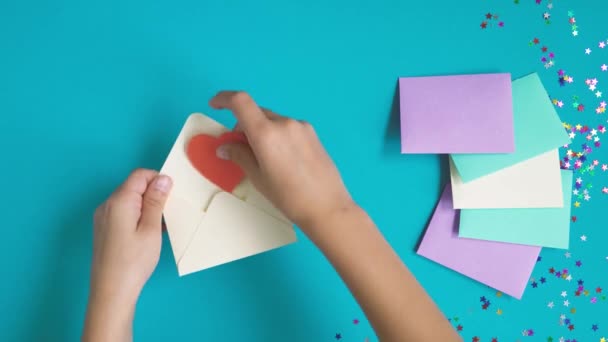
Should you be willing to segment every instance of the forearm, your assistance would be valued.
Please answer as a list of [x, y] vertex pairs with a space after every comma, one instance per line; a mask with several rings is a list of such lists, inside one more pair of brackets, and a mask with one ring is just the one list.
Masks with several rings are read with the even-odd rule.
[[83, 342], [112, 341], [125, 342], [132, 341], [132, 327], [135, 308], [135, 301], [120, 302], [97, 294], [92, 293], [89, 300], [82, 339]]
[[320, 249], [334, 266], [361, 306], [381, 341], [459, 341], [459, 338], [433, 302], [399, 258], [364, 211], [356, 207], [344, 211], [325, 221], [316, 223], [314, 227], [306, 227], [306, 231], [311, 239]]

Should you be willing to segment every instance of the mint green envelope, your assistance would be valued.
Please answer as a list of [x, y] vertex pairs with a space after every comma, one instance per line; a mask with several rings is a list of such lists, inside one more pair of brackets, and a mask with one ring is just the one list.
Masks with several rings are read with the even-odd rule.
[[569, 236], [571, 201], [571, 186], [573, 175], [571, 171], [561, 170], [562, 187], [564, 196], [564, 208], [535, 208], [513, 209], [462, 209], [460, 216], [459, 237], [538, 246], [567, 249], [569, 248]]
[[[463, 182], [467, 182], [536, 156], [548, 151], [570, 143], [570, 139], [551, 102], [537, 74], [534, 73], [512, 82], [512, 92], [514, 119], [515, 145], [515, 152], [504, 154], [450, 154]], [[487, 115], [492, 115], [492, 108], [487, 108]], [[478, 144], [484, 144], [484, 141], [479, 141]]]

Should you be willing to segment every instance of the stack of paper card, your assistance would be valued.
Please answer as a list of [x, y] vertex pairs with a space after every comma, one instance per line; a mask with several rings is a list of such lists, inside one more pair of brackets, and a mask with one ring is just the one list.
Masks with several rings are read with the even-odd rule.
[[511, 82], [509, 73], [475, 75], [403, 78], [399, 79], [402, 153], [427, 153], [450, 154], [449, 160], [451, 180], [444, 191], [418, 250], [419, 254], [517, 298], [521, 297], [540, 251], [541, 247], [568, 248], [569, 234], [571, 171], [560, 170], [558, 148], [571, 142], [538, 76], [533, 74]]

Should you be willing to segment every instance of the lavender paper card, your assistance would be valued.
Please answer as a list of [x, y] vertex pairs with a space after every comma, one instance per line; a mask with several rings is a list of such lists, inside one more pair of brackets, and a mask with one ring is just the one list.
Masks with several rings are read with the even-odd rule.
[[459, 217], [459, 210], [453, 209], [451, 187], [449, 183], [445, 188], [417, 252], [420, 255], [473, 279], [519, 299], [521, 299], [542, 247], [461, 238], [458, 237]]
[[456, 153], [511, 153], [515, 151], [513, 110], [510, 73], [488, 74], [399, 78], [401, 134], [401, 153], [451, 154]]

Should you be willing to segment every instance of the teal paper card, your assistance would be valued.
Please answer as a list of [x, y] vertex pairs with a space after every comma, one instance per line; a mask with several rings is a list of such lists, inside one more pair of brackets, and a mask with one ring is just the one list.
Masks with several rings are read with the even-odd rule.
[[571, 188], [573, 175], [571, 171], [561, 170], [562, 187], [564, 196], [564, 208], [534, 208], [512, 209], [461, 209], [459, 237], [538, 246], [569, 249], [569, 236], [571, 201]]

